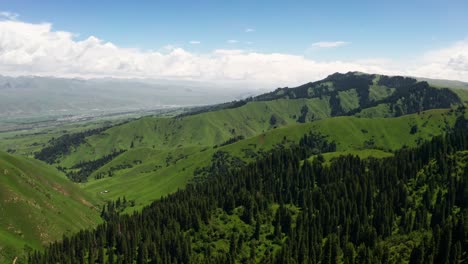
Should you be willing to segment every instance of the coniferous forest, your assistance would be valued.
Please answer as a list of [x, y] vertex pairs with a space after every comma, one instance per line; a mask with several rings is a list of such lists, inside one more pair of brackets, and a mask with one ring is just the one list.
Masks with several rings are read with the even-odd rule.
[[334, 149], [333, 142], [326, 142], [326, 138], [310, 134], [305, 136], [300, 144], [290, 148], [276, 149], [254, 162], [238, 168], [219, 170], [175, 193], [155, 202], [141, 211], [128, 215], [114, 214], [94, 229], [81, 231], [73, 236], [64, 236], [62, 241], [51, 244], [43, 251], [30, 253], [29, 263], [323, 263], [468, 263], [468, 167], [468, 121], [463, 117], [459, 117], [452, 131], [426, 142], [415, 148], [404, 148], [395, 152], [393, 157], [362, 160], [356, 156], [343, 156], [327, 163], [319, 153], [311, 160], [306, 158], [316, 153]]

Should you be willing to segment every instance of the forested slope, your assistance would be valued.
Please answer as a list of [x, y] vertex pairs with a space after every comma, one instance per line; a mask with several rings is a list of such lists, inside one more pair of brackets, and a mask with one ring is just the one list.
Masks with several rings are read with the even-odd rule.
[[87, 259], [91, 263], [149, 263], [337, 263], [459, 263], [467, 258], [468, 184], [468, 121], [460, 116], [452, 131], [414, 148], [402, 149], [389, 158], [362, 160], [355, 156], [344, 156], [326, 165], [320, 157], [310, 162], [301, 162], [317, 150], [326, 152], [334, 147], [322, 137], [310, 135], [314, 140], [305, 138], [292, 148], [278, 149], [244, 168], [226, 171], [217, 170], [203, 182], [190, 185], [185, 189], [177, 192], [132, 215], [114, 215], [105, 223], [92, 230], [87, 230], [48, 247], [44, 253], [36, 253], [30, 256], [30, 263], [79, 263]]
[[[397, 263], [408, 260], [414, 248], [423, 242], [432, 244], [434, 225], [425, 223], [434, 216], [436, 205], [444, 203], [453, 181], [459, 186], [465, 184], [466, 149], [442, 140], [444, 161], [417, 158], [413, 148], [425, 147], [426, 140], [462, 129], [461, 122], [467, 115], [459, 96], [449, 89], [437, 88], [410, 78], [348, 73], [331, 75], [324, 80], [294, 88], [283, 88], [251, 99], [200, 109], [196, 113], [170, 118], [146, 117], [112, 126], [85, 129], [52, 138], [34, 155], [59, 169], [73, 181], [80, 182], [81, 190], [93, 200], [110, 202], [100, 216], [108, 221], [95, 231], [84, 231], [42, 256], [35, 255], [31, 261], [47, 263], [62, 254], [60, 262], [73, 259], [79, 262], [85, 258], [98, 263], [112, 259], [126, 263], [143, 262], [146, 257], [155, 263], [194, 262], [206, 263], [249, 262], [281, 263], [298, 258], [303, 246], [311, 250], [302, 263], [328, 262], [328, 252], [340, 262], [361, 255], [360, 259], [374, 263], [386, 257]], [[450, 203], [443, 219], [464, 219], [464, 208]], [[413, 153], [407, 165], [395, 165], [397, 161], [402, 162], [404, 150]], [[29, 241], [17, 236], [16, 250]], [[437, 176], [419, 177], [438, 167]], [[87, 226], [83, 219], [75, 217], [76, 225]], [[432, 201], [421, 206], [421, 196]], [[388, 201], [384, 209], [376, 206], [382, 201]], [[299, 229], [301, 223], [307, 225], [306, 229]], [[417, 225], [421, 217], [428, 218]], [[313, 233], [306, 239], [303, 233]], [[444, 228], [445, 223], [440, 222], [439, 227]]]
[[296, 124], [271, 130], [256, 136], [239, 140], [223, 146], [198, 146], [163, 149], [144, 147], [134, 148], [122, 153], [90, 174], [87, 182], [83, 184], [83, 188], [90, 193], [104, 199], [116, 199], [124, 196], [136, 202], [136, 207], [131, 209], [139, 208], [162, 196], [176, 191], [197, 177], [196, 170], [208, 166], [212, 163], [216, 153], [227, 153], [234, 159], [250, 162], [261, 157], [271, 149], [288, 147], [292, 144], [297, 144], [302, 136], [312, 131], [324, 135], [330, 142], [335, 141], [337, 151], [348, 151], [352, 152], [370, 149], [377, 149], [386, 153], [390, 153], [405, 146], [416, 146], [426, 140], [450, 130], [454, 125], [456, 118], [462, 114], [456, 111], [444, 110], [432, 110], [426, 112], [394, 118], [372, 118], [338, 117], [302, 124]]
[[216, 151], [226, 151], [243, 160], [254, 160], [259, 153], [298, 141], [299, 137], [311, 130], [316, 130], [336, 141], [338, 151], [377, 149], [387, 152], [406, 146], [412, 146], [452, 128], [456, 116], [448, 109], [461, 107], [461, 100], [452, 90], [435, 88], [411, 78], [352, 73], [331, 75], [323, 80], [293, 88], [284, 88], [231, 105], [227, 104], [204, 109], [198, 113], [173, 118], [147, 117], [107, 128], [90, 130], [54, 138], [40, 151], [35, 154], [37, 158], [47, 161], [66, 173], [75, 182], [86, 182], [85, 188], [101, 198], [115, 199], [124, 195], [137, 201], [137, 205], [145, 205], [161, 196], [182, 188], [191, 180], [197, 167], [208, 166]]

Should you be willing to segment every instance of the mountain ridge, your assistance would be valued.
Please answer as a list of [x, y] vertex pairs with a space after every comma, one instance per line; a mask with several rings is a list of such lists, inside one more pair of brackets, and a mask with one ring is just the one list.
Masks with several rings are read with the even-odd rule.
[[[111, 161], [114, 153], [135, 148], [148, 148], [168, 153], [179, 153], [178, 148], [187, 149], [201, 149], [219, 145], [237, 138], [248, 138], [256, 136], [279, 127], [300, 123], [305, 123], [337, 116], [380, 117], [396, 117], [414, 113], [420, 113], [430, 109], [441, 108], [460, 107], [462, 103], [460, 98], [450, 90], [432, 88], [425, 82], [419, 82], [415, 79], [400, 76], [392, 77], [351, 72], [344, 74], [336, 73], [320, 81], [306, 84], [295, 88], [283, 88], [243, 101], [242, 104], [233, 106], [219, 105], [205, 111], [170, 118], [146, 117], [108, 128], [88, 136], [83, 137], [79, 144], [69, 146], [59, 138], [50, 141], [49, 145], [59, 149], [65, 147], [65, 152], [49, 163], [54, 163], [70, 175], [80, 175], [72, 177], [81, 181], [86, 181], [87, 177], [100, 168], [94, 168], [90, 174], [80, 174], [79, 164], [104, 164]], [[49, 157], [47, 146], [40, 152], [36, 154], [37, 158]]]
[[[394, 157], [399, 150], [421, 146], [426, 140], [451, 132], [467, 114], [459, 96], [450, 90], [431, 87], [428, 83], [405, 77], [391, 77], [358, 73], [337, 74], [317, 82], [308, 83], [295, 88], [282, 88], [236, 104], [215, 106], [207, 111], [174, 117], [148, 116], [116, 124], [106, 123], [61, 132], [57, 131], [51, 137], [38, 132], [30, 135], [24, 150], [39, 150], [36, 157], [46, 161], [65, 173], [71, 179], [80, 183], [78, 192], [83, 193], [93, 206], [99, 206], [104, 199], [109, 204], [101, 208], [106, 220], [113, 219], [109, 202], [126, 197], [132, 206], [119, 208], [117, 214], [137, 212], [151, 203], [195, 184], [202, 183], [216, 175], [228, 173], [232, 169], [241, 169], [267, 157], [273, 152], [291, 149], [300, 149], [307, 143], [307, 155], [298, 163], [321, 162], [330, 167], [344, 155], [353, 155], [366, 159]], [[221, 212], [215, 218], [216, 225], [239, 225], [244, 231], [251, 229], [236, 218], [244, 219], [244, 209], [240, 207], [229, 213]], [[62, 173], [41, 162], [43, 169], [60, 176], [56, 181], [68, 181]], [[14, 239], [13, 245], [33, 243], [34, 248], [41, 248], [39, 244], [25, 240], [13, 234]], [[288, 205], [293, 219], [301, 213], [297, 205]], [[278, 248], [280, 241], [272, 242], [268, 239], [267, 247]], [[199, 239], [193, 249], [199, 250], [205, 246]], [[272, 212], [276, 212], [280, 204], [270, 204]], [[14, 144], [7, 144], [11, 153], [15, 151]], [[47, 187], [45, 192], [58, 192]], [[95, 222], [101, 221], [94, 213]], [[77, 219], [79, 225], [87, 222]], [[268, 219], [276, 216], [267, 214]]]
[[[395, 102], [399, 100], [406, 100], [402, 106], [404, 108], [416, 103], [409, 100], [411, 97], [418, 96], [413, 93], [422, 89], [426, 91], [421, 95], [423, 100], [432, 100], [432, 103], [442, 103], [438, 106], [432, 106], [432, 108], [445, 108], [455, 104], [462, 104], [462, 100], [458, 96], [458, 95], [447, 88], [436, 88], [432, 87], [425, 81], [420, 82], [415, 78], [399, 76], [389, 76], [374, 74], [367, 74], [356, 72], [349, 72], [347, 73], [335, 73], [330, 75], [322, 80], [311, 82], [292, 88], [286, 87], [282, 88], [278, 88], [273, 91], [245, 99], [207, 107], [201, 107], [192, 111], [181, 115], [182, 116], [202, 113], [207, 112], [240, 107], [250, 102], [267, 101], [282, 99], [302, 99], [321, 98], [325, 96], [330, 96], [330, 105], [336, 106], [335, 114], [342, 115], [352, 115], [364, 108], [391, 103], [392, 110], [396, 107]], [[340, 97], [339, 93], [349, 91], [354, 89], [357, 94], [359, 104], [354, 111], [343, 111], [339, 105]], [[403, 113], [398, 110], [394, 110], [396, 116], [430, 109], [423, 106]], [[383, 98], [369, 98], [369, 96], [381, 93], [386, 91], [377, 91], [383, 89], [390, 89]]]

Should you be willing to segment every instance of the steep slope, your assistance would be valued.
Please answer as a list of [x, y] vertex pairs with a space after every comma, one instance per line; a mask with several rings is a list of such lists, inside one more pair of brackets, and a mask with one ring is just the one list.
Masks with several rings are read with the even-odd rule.
[[38, 249], [45, 245], [62, 237], [63, 234], [71, 234], [81, 229], [94, 226], [101, 221], [98, 212], [94, 206], [97, 201], [93, 199], [54, 168], [40, 161], [0, 152], [0, 263], [9, 263], [13, 257], [21, 255], [23, 249], [33, 248]]

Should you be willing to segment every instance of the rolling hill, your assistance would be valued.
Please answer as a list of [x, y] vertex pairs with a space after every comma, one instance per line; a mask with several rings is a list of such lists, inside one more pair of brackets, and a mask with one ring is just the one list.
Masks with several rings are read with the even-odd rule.
[[[193, 177], [196, 170], [210, 165], [213, 156], [220, 151], [225, 151], [234, 157], [246, 161], [253, 161], [261, 153], [282, 145], [296, 144], [304, 134], [314, 131], [326, 136], [337, 144], [337, 151], [361, 151], [365, 149], [377, 149], [388, 153], [405, 146], [414, 146], [425, 140], [450, 130], [458, 114], [448, 108], [461, 106], [462, 102], [457, 94], [448, 89], [433, 88], [425, 82], [418, 82], [414, 79], [405, 77], [393, 77], [355, 73], [340, 74], [336, 73], [321, 81], [306, 84], [296, 88], [283, 88], [244, 101], [224, 104], [202, 109], [196, 109], [193, 113], [172, 118], [147, 117], [83, 135], [75, 134], [79, 140], [57, 138], [51, 140], [41, 153], [52, 163], [77, 181], [85, 182], [84, 189], [100, 198], [113, 199], [123, 196], [136, 201], [137, 208], [185, 186]], [[55, 153], [53, 160], [48, 153]]]
[[[459, 117], [468, 115], [462, 106], [466, 97], [462, 91], [438, 87], [410, 78], [355, 73], [333, 74], [323, 80], [293, 88], [280, 88], [272, 92], [243, 100], [208, 107], [196, 108], [190, 113], [174, 117], [149, 116], [117, 124], [107, 123], [72, 126], [18, 136], [11, 132], [2, 139], [2, 146], [8, 147], [9, 151], [28, 155], [35, 151], [35, 157], [51, 163], [52, 167], [33, 159], [1, 153], [0, 172], [7, 172], [2, 179], [5, 183], [3, 210], [12, 210], [11, 199], [21, 202], [26, 211], [18, 210], [7, 219], [15, 223], [0, 223], [7, 228], [0, 231], [6, 242], [2, 248], [4, 255], [10, 257], [21, 251], [24, 245], [40, 250], [42, 244], [59, 238], [61, 234], [74, 232], [81, 228], [94, 226], [101, 220], [96, 210], [88, 208], [104, 200], [111, 201], [124, 197], [133, 204], [121, 209], [122, 212], [138, 211], [156, 200], [185, 188], [189, 184], [201, 182], [216, 174], [239, 168], [263, 158], [274, 150], [294, 148], [300, 145], [305, 134], [333, 144], [333, 152], [322, 154], [329, 165], [343, 155], [356, 155], [364, 159], [370, 157], [386, 158], [393, 157], [395, 152], [402, 148], [415, 147], [432, 138], [452, 131]], [[54, 228], [37, 234], [38, 227], [53, 224]], [[314, 152], [302, 162], [315, 160], [318, 154]], [[223, 213], [215, 217], [239, 221]], [[25, 215], [39, 221], [32, 223], [23, 221]], [[77, 186], [66, 179], [65, 175], [81, 184]]]
[[100, 133], [86, 137], [86, 144], [79, 144], [69, 153], [58, 158], [58, 162], [65, 167], [70, 167], [80, 162], [98, 159], [120, 149], [129, 149], [133, 147], [146, 147], [160, 149], [194, 146], [211, 146], [220, 144], [232, 138], [241, 136], [245, 138], [255, 136], [277, 127], [323, 119], [334, 116], [353, 115], [364, 117], [389, 117], [420, 112], [431, 109], [446, 108], [462, 105], [462, 101], [455, 93], [448, 89], [439, 89], [431, 87], [425, 82], [418, 82], [414, 79], [401, 77], [392, 77], [351, 73], [345, 74], [334, 74], [319, 82], [311, 83], [295, 88], [285, 88], [247, 100], [236, 106], [219, 105], [197, 114], [193, 114], [172, 118], [159, 118], [147, 117], [121, 125], [113, 127]]
[[275, 129], [227, 145], [215, 147], [203, 145], [199, 146], [195, 145], [184, 147], [169, 148], [135, 147], [121, 154], [101, 167], [97, 168], [83, 185], [83, 189], [99, 198], [112, 200], [125, 196], [129, 199], [136, 201], [136, 207], [131, 209], [137, 209], [161, 197], [182, 188], [193, 179], [196, 170], [211, 165], [215, 153], [226, 152], [232, 157], [248, 162], [254, 161], [264, 153], [276, 148], [290, 146], [298, 143], [302, 136], [312, 131], [326, 136], [327, 140], [336, 143], [336, 155], [341, 154], [359, 153], [365, 150], [372, 150], [371, 154], [382, 154], [387, 155], [405, 146], [411, 147], [416, 146], [425, 140], [450, 131], [453, 127], [457, 118], [461, 113], [449, 110], [430, 110], [421, 113], [392, 118], [363, 118], [343, 116], [325, 119], [303, 124], [294, 124]]

